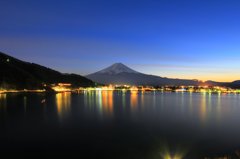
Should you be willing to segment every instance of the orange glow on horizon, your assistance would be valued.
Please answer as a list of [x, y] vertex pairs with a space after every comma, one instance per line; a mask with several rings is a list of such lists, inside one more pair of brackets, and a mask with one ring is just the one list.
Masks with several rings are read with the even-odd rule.
[[[194, 79], [205, 82], [205, 81], [212, 80], [210, 81], [225, 82], [232, 82], [238, 80], [240, 80], [240, 74], [239, 76], [230, 74], [229, 76], [229, 74], [225, 75], [226, 74], [222, 75], [206, 75], [202, 76], [198, 75], [183, 75], [185, 74], [177, 76], [176, 75], [166, 76], [168, 78], [186, 79]], [[163, 77], [162, 74], [161, 76]]]
[[[215, 71], [207, 72], [210, 70], [200, 71], [196, 71], [198, 70], [192, 71], [187, 70], [175, 71], [171, 70], [162, 72], [156, 71], [148, 70], [143, 73], [155, 75], [157, 76], [170, 78], [185, 79], [195, 79], [201, 81], [207, 81], [209, 80], [221, 82], [232, 82], [240, 79], [240, 73], [237, 73], [237, 71], [231, 70], [220, 72]], [[209, 69], [211, 69], [210, 67]]]

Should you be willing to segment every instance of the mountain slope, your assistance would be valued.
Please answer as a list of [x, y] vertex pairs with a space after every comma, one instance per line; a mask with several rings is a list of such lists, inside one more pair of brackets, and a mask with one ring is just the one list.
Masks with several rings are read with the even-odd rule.
[[235, 81], [231, 82], [220, 82], [212, 81], [210, 80], [205, 82], [201, 82], [197, 80], [179, 79], [165, 78], [157, 76], [145, 74], [136, 71], [120, 63], [116, 63], [107, 68], [92, 74], [85, 76], [88, 78], [96, 82], [104, 84], [117, 84], [124, 85], [122, 84], [137, 85], [146, 85], [157, 86], [172, 85], [176, 86], [185, 85], [200, 86], [198, 85], [219, 86], [224, 86], [232, 88], [240, 88], [240, 80]]
[[230, 83], [229, 82], [227, 86], [233, 88], [238, 88], [239, 90], [240, 86], [240, 80], [235, 80], [237, 81], [234, 81]]
[[116, 63], [106, 68], [95, 73], [96, 74], [104, 74], [115, 75], [121, 73], [132, 73], [136, 74], [140, 73], [128, 67], [121, 63]]
[[164, 78], [162, 77], [151, 75], [144, 74], [131, 69], [128, 67], [120, 63], [116, 63], [107, 68], [92, 74], [85, 76], [88, 78], [96, 82], [104, 84], [120, 84], [139, 85], [187, 85], [199, 85], [199, 81], [195, 80], [177, 79]]
[[63, 74], [59, 72], [43, 66], [36, 64], [22, 61], [10, 56], [0, 52], [0, 87], [4, 88], [27, 89], [32, 89], [41, 88], [43, 83], [47, 84], [58, 83], [62, 82], [65, 83], [70, 83], [74, 86], [72, 87], [85, 86], [90, 86], [95, 84], [90, 80], [86, 78], [79, 75], [73, 74]]

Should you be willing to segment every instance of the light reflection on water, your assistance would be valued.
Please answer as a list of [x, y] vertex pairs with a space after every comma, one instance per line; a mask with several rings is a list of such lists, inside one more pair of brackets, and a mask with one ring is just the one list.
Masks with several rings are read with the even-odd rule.
[[70, 112], [71, 108], [71, 93], [69, 92], [63, 92], [65, 93], [60, 93], [56, 94], [56, 100], [57, 112], [59, 117], [62, 118], [68, 114]]
[[98, 107], [98, 110], [100, 114], [101, 116], [103, 112], [102, 109], [103, 109], [102, 106], [103, 108], [102, 101], [102, 97], [103, 99], [102, 95], [102, 91], [97, 91], [96, 94], [96, 98], [95, 96], [96, 100], [95, 98], [96, 102], [96, 106]]
[[84, 92], [84, 104], [86, 107], [86, 109], [93, 113], [97, 110], [97, 113], [102, 117], [112, 117], [113, 115], [114, 99], [113, 95], [113, 91], [109, 90], [106, 90], [102, 91], [88, 91]]
[[27, 111], [27, 97], [25, 96], [23, 98], [23, 102], [24, 112], [26, 115]]
[[[124, 114], [134, 114], [143, 115], [150, 118], [154, 115], [165, 117], [166, 115], [175, 117], [178, 116], [178, 119], [189, 119], [194, 118], [195, 122], [202, 126], [209, 123], [209, 121], [218, 123], [225, 122], [225, 117], [235, 117], [234, 110], [238, 111], [240, 104], [239, 99], [240, 99], [239, 95], [234, 95], [203, 93], [174, 93], [152, 92], [126, 91], [124, 92], [108, 91], [87, 91], [83, 93], [73, 97], [73, 95], [69, 92], [55, 94], [55, 98], [56, 108], [57, 115], [60, 119], [67, 116], [69, 117], [71, 114], [71, 107], [77, 103], [72, 103], [72, 98], [77, 98], [83, 96], [82, 100], [84, 108], [92, 116], [99, 116], [102, 118], [113, 118], [117, 115], [115, 114], [120, 112]], [[24, 109], [23, 112], [27, 113], [27, 109], [31, 110], [32, 99], [27, 95], [23, 95], [21, 98], [22, 105]], [[4, 110], [8, 107], [8, 96], [15, 99], [14, 95], [0, 94], [0, 110]], [[41, 101], [38, 101], [37, 105], [45, 106], [41, 108], [46, 108], [46, 104], [47, 103], [41, 104]], [[9, 100], [12, 104], [13, 101], [14, 100]], [[77, 106], [80, 107], [81, 105]]]
[[138, 91], [133, 90], [132, 92], [131, 90], [130, 97], [131, 97], [130, 100], [131, 109], [133, 112], [136, 111], [138, 104], [138, 98], [139, 96]]
[[[101, 117], [114, 117], [114, 111], [121, 111], [124, 113], [149, 113], [157, 113], [161, 114], [165, 111], [170, 115], [174, 113], [178, 114], [179, 117], [189, 118], [193, 117], [198, 120], [200, 125], [204, 126], [209, 120], [215, 120], [220, 122], [222, 119], [222, 115], [228, 115], [232, 112], [227, 112], [231, 109], [224, 106], [221, 102], [225, 97], [228, 104], [230, 99], [224, 95], [220, 94], [202, 93], [177, 93], [147, 92], [131, 91], [125, 92], [105, 91], [90, 91], [84, 93], [84, 105], [87, 110], [91, 113], [96, 115], [96, 111]], [[70, 103], [65, 101], [65, 103], [62, 103], [60, 107], [69, 107]], [[69, 109], [62, 109], [59, 112], [67, 111]], [[60, 105], [59, 101], [60, 102], [64, 102], [64, 100], [58, 100], [58, 105]], [[237, 98], [238, 95], [234, 95], [233, 99]], [[118, 109], [117, 107], [121, 107], [123, 109]]]
[[217, 102], [216, 106], [217, 108], [216, 107], [217, 111], [217, 119], [220, 120], [221, 116], [221, 94], [218, 94], [217, 97]]
[[0, 92], [0, 104], [1, 106], [6, 105], [6, 94], [1, 94]]
[[[94, 136], [90, 141], [94, 143], [96, 138], [100, 142], [109, 139], [115, 139], [124, 143], [128, 143], [128, 139], [133, 143], [133, 147], [137, 147], [142, 138], [143, 143], [139, 144], [146, 145], [145, 141], [152, 137], [154, 141], [163, 138], [171, 144], [171, 140], [178, 141], [192, 139], [199, 145], [204, 138], [203, 147], [214, 142], [219, 143], [240, 144], [240, 137], [239, 139], [240, 128], [237, 123], [240, 121], [239, 113], [240, 109], [239, 95], [235, 95], [200, 93], [177, 93], [157, 92], [121, 91], [87, 91], [77, 94], [72, 94], [68, 92], [64, 93], [60, 93], [50, 96], [40, 96], [36, 94], [28, 95], [12, 95], [0, 94], [0, 117], [5, 115], [9, 112], [9, 117], [14, 119], [9, 121], [17, 121], [25, 111], [26, 120], [21, 123], [31, 121], [32, 112], [34, 117], [32, 121], [41, 121], [41, 117], [45, 117], [47, 123], [52, 123], [48, 121], [56, 121], [63, 126], [67, 123], [72, 126], [70, 131], [77, 131], [74, 137], [78, 138], [83, 130], [82, 125], [87, 125], [86, 131], [90, 130], [99, 131], [99, 129], [107, 129], [95, 134], [91, 132]], [[100, 139], [103, 132], [108, 133]], [[42, 99], [46, 99], [46, 103], [41, 103]], [[160, 155], [164, 156], [165, 152]], [[109, 127], [108, 123], [112, 124]], [[32, 126], [36, 124], [29, 124]], [[107, 126], [103, 126], [105, 123]]]
[[0, 112], [2, 110], [6, 110], [7, 100], [6, 96], [7, 98], [7, 95], [5, 94], [0, 94]]
[[207, 104], [206, 97], [206, 93], [203, 93], [202, 95], [200, 109], [200, 118], [203, 124], [206, 120], [207, 116]]
[[112, 116], [113, 114], [113, 91], [109, 90], [110, 91], [103, 91], [102, 94], [102, 99], [103, 103], [102, 106], [104, 114], [108, 116]]

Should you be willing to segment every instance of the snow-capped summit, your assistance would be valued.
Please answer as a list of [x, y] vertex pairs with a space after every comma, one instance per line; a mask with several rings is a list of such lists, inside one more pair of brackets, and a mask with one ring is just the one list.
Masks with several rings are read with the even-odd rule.
[[104, 69], [97, 72], [95, 73], [100, 74], [106, 74], [113, 75], [121, 73], [140, 73], [128, 67], [121, 63], [116, 63]]

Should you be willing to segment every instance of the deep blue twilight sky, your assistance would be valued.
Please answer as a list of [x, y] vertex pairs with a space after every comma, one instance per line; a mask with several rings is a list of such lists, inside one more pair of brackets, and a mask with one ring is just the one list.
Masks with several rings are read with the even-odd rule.
[[206, 80], [230, 81], [240, 79], [240, 0], [234, 0], [128, 0], [0, 0], [0, 51], [4, 52], [21, 59], [50, 67], [63, 72], [72, 72], [84, 75], [94, 72], [116, 62], [121, 62], [140, 72], [168, 77], [183, 78]]

